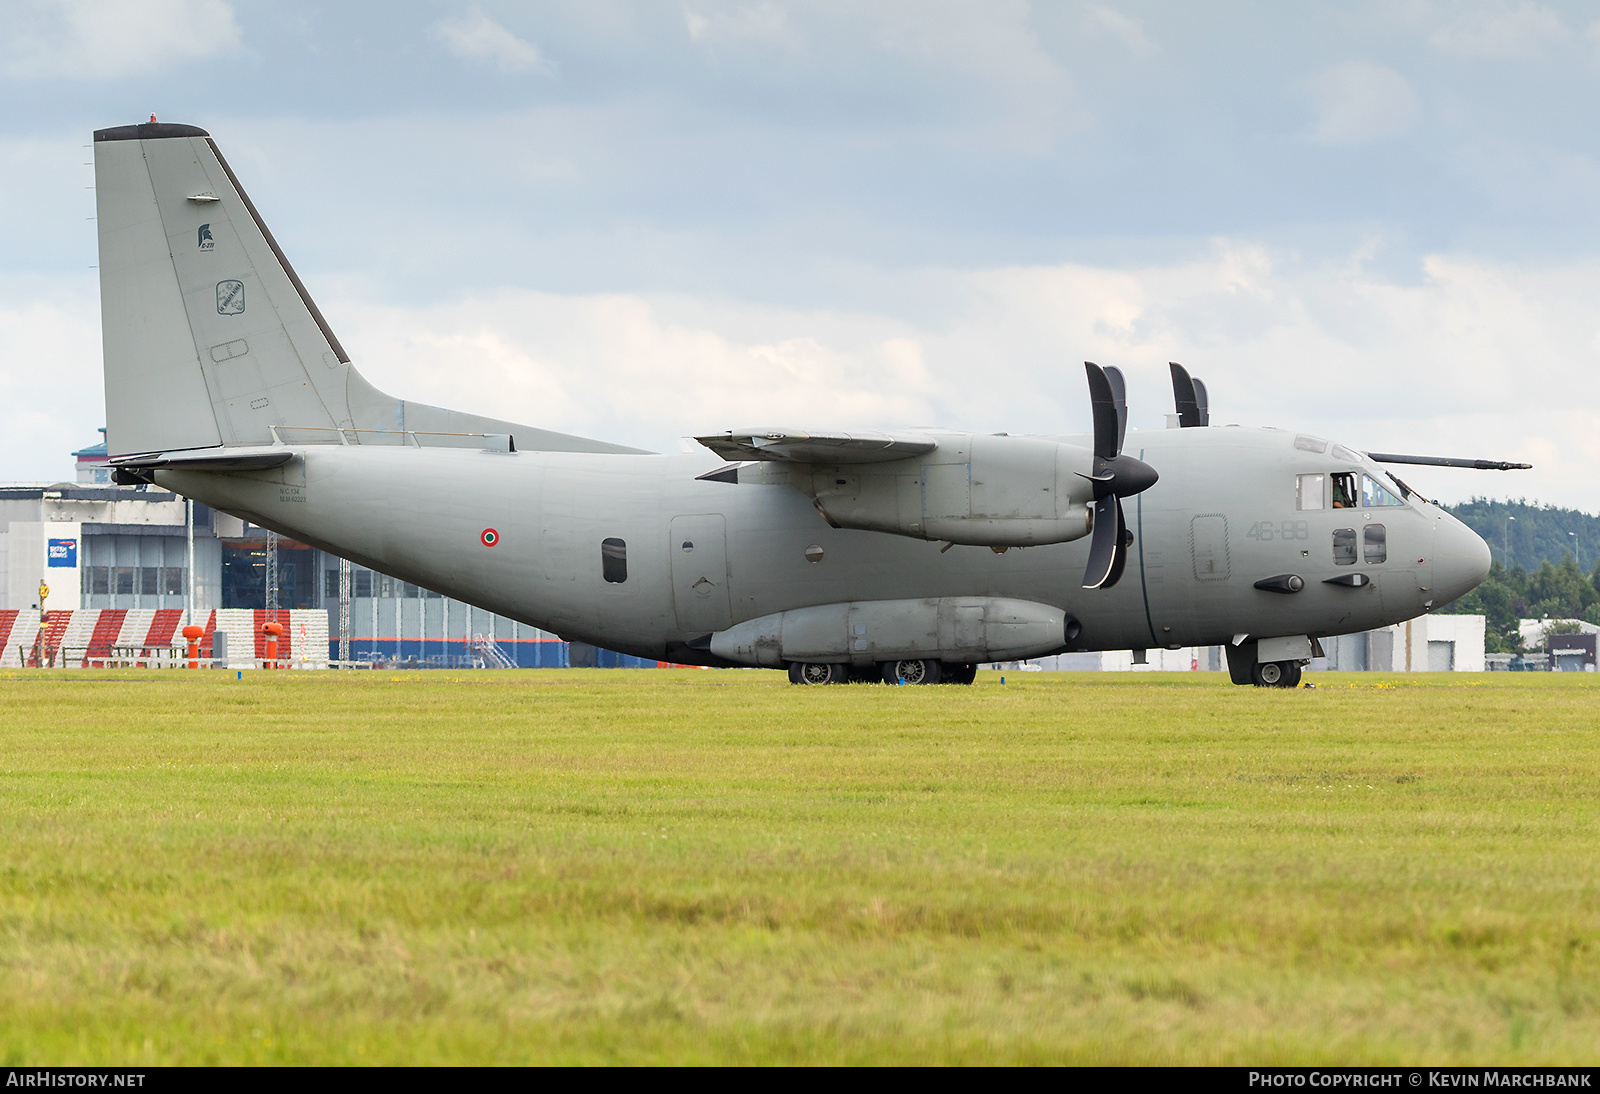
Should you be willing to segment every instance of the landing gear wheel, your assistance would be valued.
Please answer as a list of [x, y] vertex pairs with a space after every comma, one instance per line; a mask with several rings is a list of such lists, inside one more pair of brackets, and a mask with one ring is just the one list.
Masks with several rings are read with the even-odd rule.
[[882, 675], [885, 682], [892, 685], [903, 684], [911, 685], [934, 684], [939, 683], [941, 676], [940, 662], [933, 660], [901, 660], [882, 663]]
[[1254, 685], [1260, 687], [1294, 688], [1298, 686], [1301, 676], [1301, 669], [1299, 663], [1292, 661], [1258, 663], [1251, 669], [1251, 679]]
[[977, 663], [941, 663], [941, 683], [965, 685], [971, 685], [974, 681], [977, 669]]
[[810, 663], [794, 662], [789, 666], [789, 676], [791, 684], [842, 684], [848, 681], [848, 666], [840, 664]]

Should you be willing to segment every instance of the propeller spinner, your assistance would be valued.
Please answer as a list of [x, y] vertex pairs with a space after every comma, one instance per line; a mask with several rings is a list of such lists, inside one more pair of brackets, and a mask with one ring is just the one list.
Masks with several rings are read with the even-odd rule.
[[1126, 562], [1128, 542], [1126, 524], [1120, 499], [1146, 490], [1159, 479], [1154, 467], [1121, 452], [1126, 432], [1127, 413], [1124, 378], [1118, 369], [1085, 362], [1094, 421], [1094, 448], [1093, 475], [1089, 476], [1094, 488], [1094, 520], [1089, 560], [1082, 587], [1090, 589], [1111, 588], [1120, 578]]

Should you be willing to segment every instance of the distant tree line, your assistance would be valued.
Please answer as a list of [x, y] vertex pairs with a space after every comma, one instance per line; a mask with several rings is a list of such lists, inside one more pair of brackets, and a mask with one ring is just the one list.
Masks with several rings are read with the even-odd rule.
[[[1475, 498], [1469, 502], [1445, 508], [1484, 538], [1494, 557], [1488, 578], [1476, 589], [1440, 611], [1445, 613], [1480, 614], [1486, 617], [1486, 652], [1515, 653], [1523, 651], [1517, 621], [1532, 618], [1580, 619], [1600, 625], [1600, 519], [1578, 511], [1528, 503]], [[1595, 566], [1586, 572], [1582, 562]]]
[[1518, 620], [1535, 618], [1580, 619], [1600, 625], [1600, 569], [1585, 575], [1570, 554], [1557, 565], [1545, 560], [1532, 574], [1518, 565], [1506, 570], [1498, 561], [1493, 562], [1489, 576], [1479, 587], [1441, 610], [1445, 614], [1480, 614], [1486, 617], [1486, 653], [1522, 653]]
[[1468, 502], [1445, 508], [1479, 534], [1490, 546], [1493, 557], [1506, 567], [1520, 566], [1531, 573], [1546, 561], [1557, 563], [1570, 553], [1585, 570], [1600, 561], [1600, 518], [1575, 510], [1528, 502], [1524, 499], [1503, 501], [1474, 497]]

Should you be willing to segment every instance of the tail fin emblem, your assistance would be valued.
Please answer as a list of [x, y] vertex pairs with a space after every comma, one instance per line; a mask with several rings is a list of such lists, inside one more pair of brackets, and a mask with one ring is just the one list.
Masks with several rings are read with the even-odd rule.
[[218, 283], [216, 287], [217, 307], [218, 313], [223, 315], [240, 314], [245, 311], [244, 288], [243, 282], [236, 280], [226, 280]]
[[203, 251], [211, 251], [214, 247], [214, 238], [209, 223], [198, 226], [197, 241], [199, 249]]

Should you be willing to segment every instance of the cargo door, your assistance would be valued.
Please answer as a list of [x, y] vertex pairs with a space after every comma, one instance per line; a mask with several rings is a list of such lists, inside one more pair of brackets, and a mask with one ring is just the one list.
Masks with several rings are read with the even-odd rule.
[[672, 520], [669, 551], [675, 612], [680, 630], [695, 636], [725, 629], [733, 623], [728, 578], [725, 518], [719, 514], [678, 516]]

